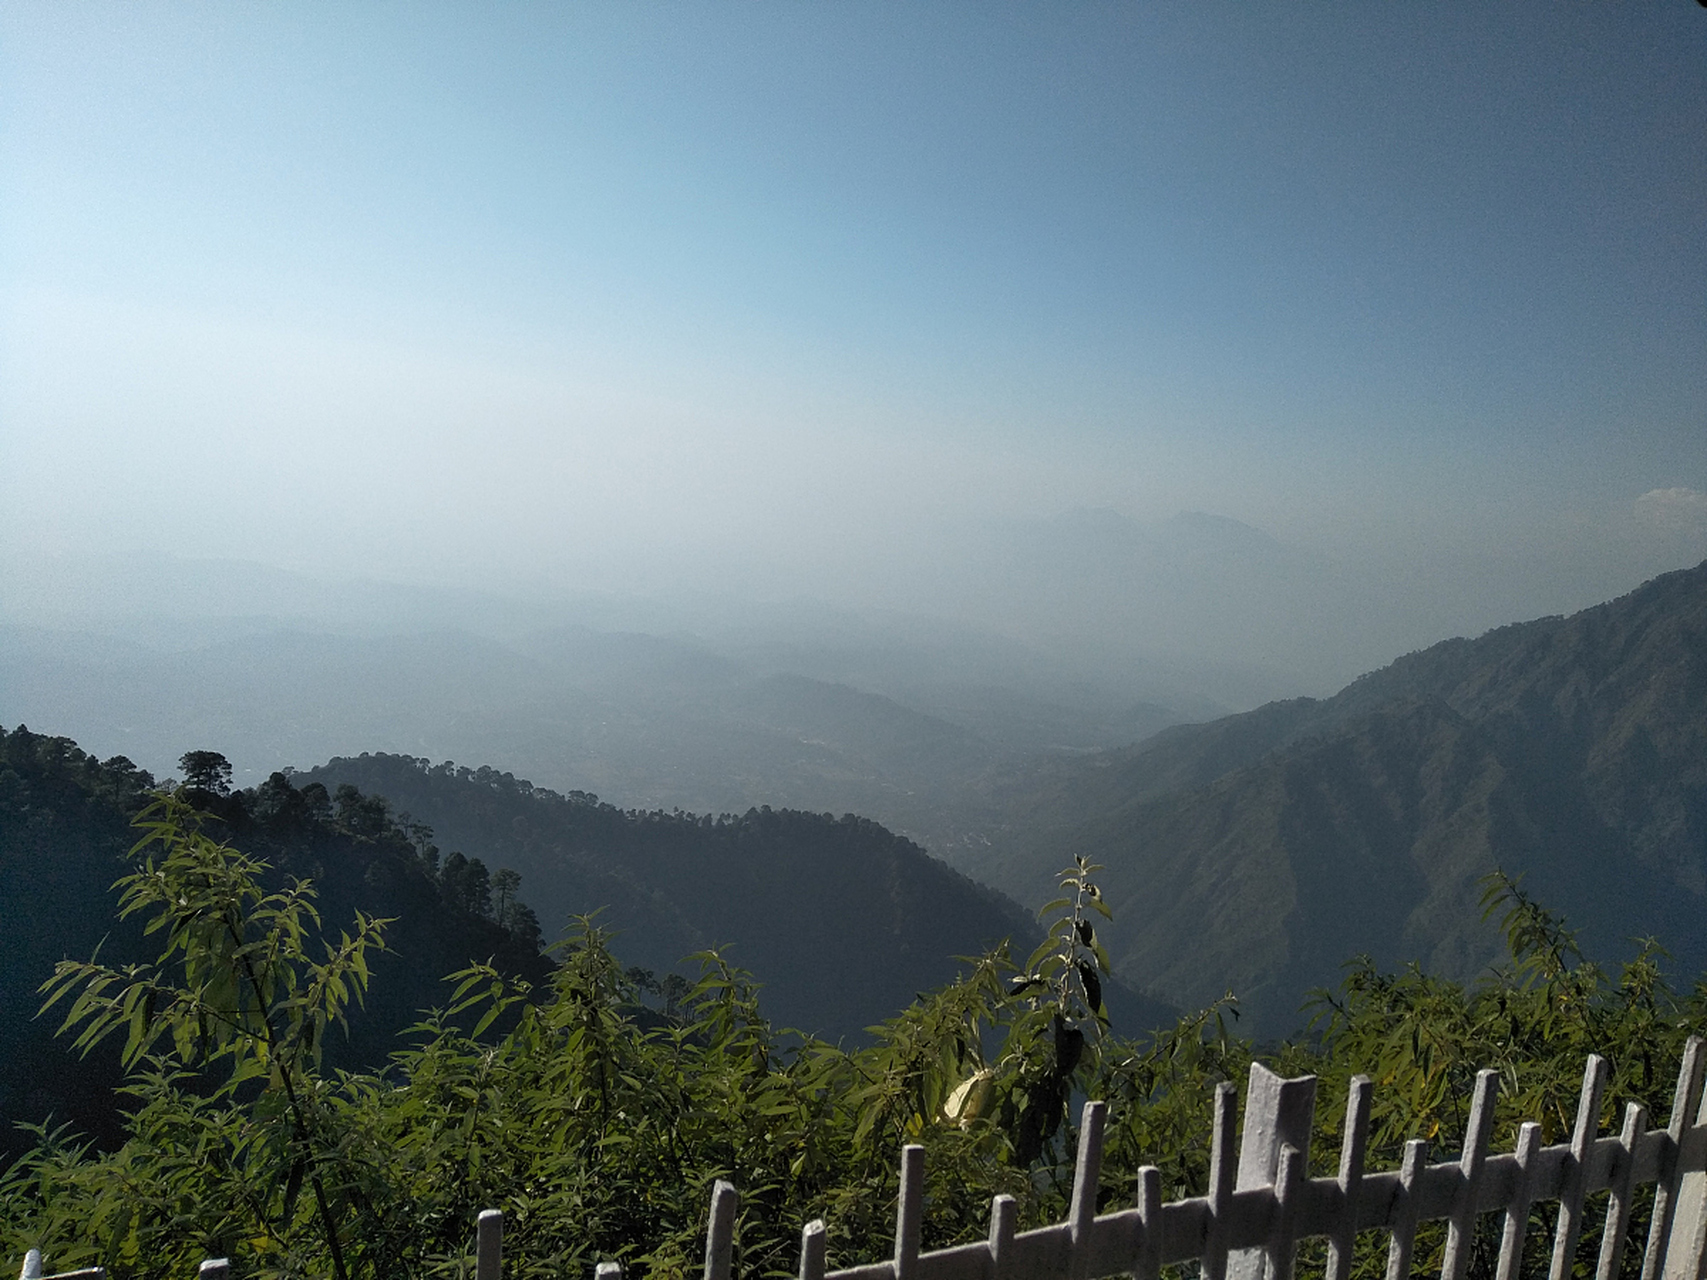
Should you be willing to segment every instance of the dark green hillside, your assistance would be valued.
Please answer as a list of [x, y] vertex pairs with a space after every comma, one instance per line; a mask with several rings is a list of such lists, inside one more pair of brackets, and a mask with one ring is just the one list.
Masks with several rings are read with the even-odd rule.
[[1334, 983], [1341, 958], [1365, 950], [1386, 966], [1412, 960], [1463, 978], [1496, 956], [1497, 939], [1476, 910], [1477, 879], [1498, 866], [1519, 875], [1581, 925], [1588, 947], [1621, 955], [1633, 935], [1657, 935], [1687, 973], [1707, 960], [1707, 639], [1707, 565], [1656, 579], [1626, 597], [1570, 617], [1538, 620], [1411, 654], [1326, 700], [1278, 703], [1207, 725], [1172, 728], [1137, 748], [1054, 766], [1041, 783], [1011, 782], [1003, 797], [1012, 824], [979, 872], [1018, 896], [1039, 893], [1062, 853], [1082, 852], [1110, 866], [1104, 881], [1117, 918], [1109, 937], [1117, 971], [1188, 1008], [1233, 986], [1265, 1029], [1289, 1027], [1307, 989]]
[[[716, 818], [679, 812], [625, 812], [581, 792], [561, 795], [488, 768], [474, 770], [400, 756], [375, 754], [337, 760], [298, 778], [333, 786], [348, 783], [382, 795], [435, 828], [440, 841], [521, 871], [548, 935], [554, 935], [572, 915], [602, 909], [600, 923], [617, 931], [616, 949], [626, 962], [663, 972], [674, 968], [690, 953], [718, 945], [762, 983], [765, 1012], [778, 1023], [831, 1036], [855, 1035], [956, 974], [956, 956], [979, 955], [1007, 937], [1026, 953], [1039, 931], [1027, 912], [927, 855], [914, 844], [863, 818], [762, 808]], [[1117, 991], [1109, 994], [1114, 1016], [1131, 1033], [1168, 1019], [1168, 1010]]]
[[[60, 1119], [104, 1139], [116, 1134], [113, 1090], [120, 1078], [114, 1057], [98, 1053], [80, 1064], [54, 1036], [57, 1018], [36, 1019], [40, 986], [60, 959], [88, 959], [99, 944], [103, 961], [118, 963], [152, 958], [159, 948], [128, 923], [115, 923], [114, 881], [130, 868], [126, 855], [137, 837], [129, 822], [146, 803], [155, 780], [120, 756], [101, 763], [64, 738], [35, 734], [22, 726], [0, 734], [0, 903], [7, 943], [0, 969], [0, 1116], [9, 1122]], [[330, 1063], [369, 1066], [382, 1062], [421, 1009], [446, 1002], [441, 978], [475, 960], [493, 959], [506, 970], [538, 978], [547, 971], [527, 911], [504, 904], [508, 928], [491, 918], [490, 888], [480, 889], [485, 867], [432, 867], [423, 833], [398, 826], [383, 800], [350, 789], [330, 797], [322, 787], [298, 788], [278, 774], [258, 788], [225, 794], [220, 786], [190, 793], [205, 813], [209, 833], [271, 863], [276, 885], [291, 876], [311, 878], [318, 889], [323, 929], [334, 941], [359, 910], [396, 920], [385, 931], [389, 948], [374, 964], [374, 997], [347, 1042], [338, 1037], [326, 1048]], [[15, 1150], [18, 1136], [7, 1126], [0, 1149]]]
[[103, 765], [65, 739], [34, 735], [21, 727], [9, 734], [0, 729], [0, 924], [7, 942], [0, 966], [0, 1113], [8, 1123], [0, 1138], [0, 1151], [11, 1155], [29, 1145], [10, 1125], [19, 1120], [67, 1119], [111, 1142], [119, 1132], [112, 1094], [123, 1078], [115, 1052], [98, 1052], [72, 1072], [66, 1047], [52, 1038], [57, 1022], [32, 1021], [42, 1001], [36, 990], [62, 958], [88, 958], [99, 944], [103, 955], [135, 960], [145, 954], [138, 926], [116, 922], [111, 883], [126, 870], [124, 856], [134, 841], [128, 820], [141, 806], [151, 778], [118, 756]]

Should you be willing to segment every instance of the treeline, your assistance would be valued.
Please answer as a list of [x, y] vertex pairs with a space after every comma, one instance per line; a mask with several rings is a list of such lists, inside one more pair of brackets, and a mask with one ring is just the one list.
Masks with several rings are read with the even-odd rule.
[[[454, 851], [442, 858], [431, 827], [405, 813], [395, 813], [387, 796], [364, 793], [352, 783], [339, 784], [331, 793], [320, 781], [310, 780], [298, 789], [291, 774], [276, 771], [257, 787], [233, 791], [231, 765], [221, 753], [193, 750], [181, 758], [186, 798], [199, 810], [217, 816], [239, 838], [258, 829], [262, 837], [294, 846], [339, 835], [398, 856], [411, 851], [449, 909], [488, 918], [512, 935], [520, 946], [538, 951], [541, 939], [537, 915], [517, 897], [521, 876], [507, 867], [491, 874], [482, 859]], [[134, 770], [139, 782], [147, 779], [146, 771]]]
[[[486, 964], [467, 967], [376, 1073], [328, 1071], [320, 1047], [376, 991], [387, 928], [362, 911], [316, 929], [313, 891], [273, 881], [277, 870], [215, 838], [183, 794], [161, 799], [142, 815], [143, 863], [124, 883], [123, 910], [154, 925], [159, 956], [142, 968], [77, 962], [60, 965], [50, 993], [78, 1042], [123, 1044], [132, 1109], [123, 1145], [100, 1153], [64, 1131], [37, 1131], [38, 1145], [0, 1174], [0, 1251], [42, 1246], [50, 1270], [100, 1263], [117, 1276], [187, 1276], [202, 1256], [229, 1255], [240, 1275], [467, 1275], [475, 1212], [494, 1205], [506, 1210], [506, 1275], [576, 1276], [607, 1257], [661, 1278], [694, 1272], [711, 1182], [729, 1177], [743, 1193], [736, 1235], [736, 1272], [747, 1277], [792, 1273], [801, 1225], [827, 1219], [832, 1267], [882, 1258], [892, 1221], [897, 1150], [906, 1141], [927, 1146], [926, 1248], [982, 1237], [991, 1194], [1015, 1195], [1023, 1228], [1061, 1217], [1073, 1166], [1072, 1100], [1093, 1095], [1111, 1104], [1100, 1203], [1128, 1203], [1138, 1167], [1158, 1163], [1170, 1198], [1205, 1190], [1213, 1090], [1260, 1059], [1283, 1073], [1322, 1077], [1313, 1173], [1333, 1168], [1340, 1111], [1353, 1073], [1376, 1077], [1370, 1164], [1391, 1164], [1413, 1136], [1448, 1154], [1464, 1141], [1465, 1102], [1478, 1067], [1501, 1072], [1495, 1141], [1508, 1145], [1522, 1120], [1540, 1120], [1548, 1142], [1569, 1130], [1586, 1053], [1610, 1058], [1603, 1124], [1630, 1099], [1665, 1106], [1685, 1036], [1703, 1024], [1703, 993], [1675, 993], [1650, 948], [1615, 975], [1582, 958], [1566, 928], [1506, 879], [1491, 882], [1487, 902], [1509, 941], [1510, 963], [1472, 986], [1355, 963], [1337, 993], [1321, 995], [1307, 1036], [1261, 1049], [1233, 1034], [1235, 1007], [1226, 1001], [1139, 1042], [1114, 1034], [1100, 995], [1107, 968], [1097, 867], [1070, 869], [1044, 944], [1021, 964], [999, 951], [892, 1017], [867, 1047], [849, 1050], [774, 1030], [760, 1014], [752, 984], [714, 953], [700, 957], [702, 978], [688, 990], [647, 995], [588, 923], [559, 950], [559, 966], [543, 980], [513, 978]], [[1439, 1266], [1440, 1237], [1423, 1233], [1414, 1268]], [[1490, 1274], [1497, 1239], [1478, 1249], [1471, 1274]], [[1531, 1272], [1551, 1233], [1530, 1231]]]
[[[441, 857], [430, 828], [353, 786], [302, 785], [277, 772], [256, 787], [234, 790], [224, 756], [202, 750], [184, 755], [182, 796], [210, 829], [267, 862], [270, 888], [300, 877], [313, 880], [321, 909], [338, 918], [359, 910], [389, 918], [387, 952], [376, 957], [377, 990], [365, 1016], [327, 1047], [334, 1064], [354, 1069], [385, 1061], [396, 1034], [441, 1000], [440, 978], [476, 959], [490, 959], [499, 970], [539, 981], [551, 966], [541, 954], [539, 922], [518, 896], [519, 876], [456, 852]], [[150, 959], [155, 951], [134, 920], [114, 921], [114, 882], [128, 870], [134, 818], [152, 801], [155, 778], [122, 755], [101, 761], [68, 739], [18, 728], [0, 731], [0, 906], [9, 940], [0, 970], [0, 1114], [10, 1122], [56, 1117], [112, 1147], [125, 1135], [114, 1093], [124, 1077], [111, 1050], [73, 1060], [53, 1037], [54, 1023], [38, 1017], [38, 988], [62, 959], [86, 959], [97, 950], [115, 964]], [[0, 1155], [20, 1153], [29, 1141], [9, 1125], [0, 1134]]]

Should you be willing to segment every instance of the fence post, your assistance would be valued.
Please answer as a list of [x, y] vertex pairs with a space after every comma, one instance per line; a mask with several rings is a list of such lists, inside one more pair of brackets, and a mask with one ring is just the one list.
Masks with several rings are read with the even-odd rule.
[[1226, 1239], [1235, 1174], [1232, 1150], [1237, 1118], [1234, 1086], [1229, 1082], [1222, 1082], [1216, 1086], [1208, 1195], [1209, 1213], [1202, 1257], [1203, 1280], [1225, 1280], [1229, 1261]]
[[1303, 1154], [1289, 1143], [1282, 1146], [1274, 1187], [1274, 1206], [1266, 1252], [1268, 1280], [1292, 1280], [1295, 1256], [1295, 1220], [1301, 1185], [1305, 1177], [1306, 1169]]
[[1479, 1186], [1492, 1129], [1499, 1078], [1497, 1071], [1486, 1069], [1478, 1072], [1460, 1165], [1461, 1183], [1448, 1230], [1441, 1280], [1463, 1280], [1467, 1270], [1474, 1234]]
[[1354, 1251], [1356, 1235], [1356, 1212], [1367, 1148], [1372, 1089], [1372, 1079], [1362, 1074], [1353, 1076], [1349, 1083], [1346, 1113], [1343, 1129], [1338, 1181], [1341, 1200], [1341, 1215], [1331, 1236], [1324, 1280], [1347, 1280]]
[[1587, 1160], [1593, 1147], [1599, 1124], [1600, 1105], [1608, 1075], [1608, 1061], [1599, 1055], [1591, 1054], [1588, 1059], [1581, 1089], [1577, 1114], [1559, 1197], [1560, 1205], [1550, 1270], [1550, 1280], [1570, 1280], [1576, 1248], [1581, 1232]]
[[480, 1212], [477, 1219], [476, 1280], [500, 1280], [502, 1259], [503, 1215], [501, 1210], [489, 1209]]
[[1647, 1127], [1647, 1112], [1641, 1104], [1629, 1101], [1626, 1106], [1624, 1123], [1619, 1138], [1618, 1164], [1612, 1181], [1602, 1238], [1602, 1247], [1596, 1270], [1596, 1280], [1615, 1280], [1619, 1273], [1631, 1213], [1635, 1179], [1635, 1157]]
[[[1259, 1063], [1252, 1063], [1248, 1080], [1244, 1124], [1234, 1191], [1245, 1191], [1275, 1186], [1279, 1174], [1282, 1148], [1289, 1145], [1297, 1150], [1301, 1166], [1307, 1168], [1317, 1081], [1313, 1075], [1285, 1080]], [[1233, 1251], [1228, 1257], [1227, 1280], [1265, 1280], [1269, 1250], [1258, 1247]]]
[[228, 1280], [230, 1269], [229, 1257], [203, 1260], [198, 1267], [198, 1280]]
[[922, 1145], [910, 1144], [903, 1146], [899, 1185], [893, 1259], [894, 1280], [911, 1280], [916, 1271], [921, 1241], [924, 1186], [924, 1149]]
[[1102, 1152], [1106, 1105], [1103, 1101], [1087, 1101], [1083, 1108], [1076, 1155], [1075, 1178], [1071, 1194], [1068, 1223], [1071, 1246], [1069, 1265], [1069, 1280], [1085, 1280], [1089, 1263], [1089, 1245], [1095, 1217]]
[[1011, 1195], [997, 1194], [992, 1200], [988, 1247], [991, 1257], [991, 1280], [1010, 1280], [1013, 1261], [1013, 1241], [1016, 1233], [1017, 1219], [1017, 1202]]
[[1518, 1280], [1530, 1207], [1532, 1203], [1538, 1157], [1541, 1147], [1541, 1127], [1537, 1122], [1527, 1121], [1520, 1126], [1515, 1156], [1518, 1169], [1516, 1183], [1507, 1202], [1504, 1221], [1501, 1247], [1496, 1270], [1496, 1280]]
[[1671, 1142], [1668, 1175], [1659, 1181], [1642, 1280], [1699, 1280], [1703, 1251], [1707, 1244], [1707, 1172], [1685, 1168], [1683, 1146], [1692, 1126], [1707, 1122], [1707, 1098], [1703, 1098], [1703, 1078], [1707, 1071], [1707, 1048], [1700, 1037], [1691, 1037], [1686, 1045], [1668, 1126]]
[[1132, 1273], [1136, 1280], [1159, 1280], [1163, 1250], [1161, 1176], [1158, 1166], [1148, 1165], [1140, 1168], [1138, 1172], [1137, 1207], [1139, 1211], [1142, 1233], [1136, 1265]]
[[42, 1261], [40, 1249], [32, 1248], [26, 1251], [20, 1275], [20, 1280], [39, 1280], [42, 1275]]
[[1393, 1213], [1386, 1276], [1386, 1280], [1409, 1280], [1411, 1260], [1418, 1220], [1418, 1185], [1425, 1167], [1429, 1144], [1426, 1139], [1410, 1139], [1405, 1145], [1397, 1191], [1397, 1202]]
[[822, 1280], [825, 1274], [827, 1257], [826, 1223], [821, 1219], [814, 1219], [803, 1228], [802, 1235], [799, 1280]]
[[708, 1220], [703, 1280], [729, 1280], [732, 1268], [733, 1232], [737, 1193], [733, 1185], [725, 1180], [717, 1180], [714, 1185]]

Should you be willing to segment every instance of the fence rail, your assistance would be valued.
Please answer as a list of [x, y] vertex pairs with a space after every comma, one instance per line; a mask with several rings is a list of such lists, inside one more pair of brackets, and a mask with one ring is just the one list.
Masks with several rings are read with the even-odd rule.
[[[1357, 1233], [1378, 1228], [1388, 1234], [1386, 1280], [1409, 1280], [1416, 1231], [1428, 1221], [1448, 1223], [1440, 1280], [1464, 1280], [1479, 1216], [1498, 1212], [1504, 1220], [1495, 1280], [1518, 1280], [1532, 1206], [1559, 1202], [1547, 1280], [1570, 1280], [1590, 1194], [1608, 1192], [1595, 1280], [1616, 1280], [1622, 1265], [1637, 1187], [1656, 1186], [1641, 1280], [1707, 1280], [1707, 1055], [1702, 1038], [1692, 1037], [1686, 1046], [1666, 1128], [1651, 1128], [1643, 1105], [1628, 1103], [1617, 1134], [1597, 1134], [1608, 1071], [1598, 1054], [1587, 1060], [1572, 1134], [1567, 1142], [1543, 1146], [1538, 1123], [1521, 1125], [1514, 1151], [1489, 1154], [1499, 1074], [1487, 1069], [1477, 1075], [1464, 1150], [1454, 1159], [1430, 1164], [1426, 1140], [1408, 1141], [1398, 1170], [1365, 1170], [1372, 1085], [1366, 1076], [1352, 1078], [1336, 1177], [1306, 1176], [1315, 1107], [1316, 1077], [1282, 1079], [1258, 1064], [1251, 1067], [1240, 1148], [1234, 1157], [1237, 1110], [1233, 1085], [1219, 1085], [1215, 1099], [1208, 1194], [1163, 1204], [1159, 1168], [1139, 1169], [1132, 1207], [1098, 1215], [1096, 1208], [1106, 1112], [1103, 1102], [1088, 1102], [1083, 1110], [1074, 1183], [1066, 1221], [1017, 1233], [1017, 1204], [1005, 1194], [993, 1198], [987, 1240], [934, 1251], [920, 1251], [925, 1153], [921, 1145], [903, 1147], [893, 1254], [887, 1260], [827, 1272], [825, 1223], [816, 1219], [803, 1229], [798, 1280], [1086, 1280], [1119, 1274], [1156, 1280], [1163, 1266], [1196, 1261], [1203, 1280], [1292, 1280], [1299, 1241], [1326, 1237], [1325, 1280], [1348, 1280]], [[712, 1190], [702, 1280], [731, 1280], [737, 1189], [722, 1180]], [[478, 1215], [475, 1280], [502, 1280], [503, 1214], [488, 1209]], [[42, 1278], [39, 1253], [29, 1251], [20, 1280], [102, 1280], [100, 1269]], [[226, 1259], [204, 1261], [199, 1280], [226, 1280]], [[594, 1280], [622, 1280], [620, 1263], [599, 1263]]]

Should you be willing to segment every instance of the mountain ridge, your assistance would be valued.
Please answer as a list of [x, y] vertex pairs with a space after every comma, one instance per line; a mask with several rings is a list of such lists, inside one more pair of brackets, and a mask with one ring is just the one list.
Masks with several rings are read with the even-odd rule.
[[1002, 800], [1010, 821], [984, 856], [963, 850], [955, 861], [1019, 897], [1038, 892], [1062, 858], [1078, 852], [1108, 865], [1103, 882], [1117, 917], [1107, 936], [1119, 973], [1151, 993], [1189, 1007], [1235, 988], [1260, 1026], [1281, 1027], [1310, 988], [1333, 984], [1331, 963], [1364, 949], [1386, 966], [1414, 960], [1450, 976], [1467, 978], [1497, 954], [1497, 940], [1477, 909], [1477, 880], [1497, 868], [1531, 875], [1545, 899], [1581, 926], [1593, 952], [1610, 955], [1633, 934], [1657, 934], [1687, 971], [1707, 966], [1707, 941], [1693, 919], [1707, 902], [1707, 568], [1707, 564], [1658, 577], [1622, 597], [1569, 616], [1536, 619], [1410, 653], [1325, 700], [1295, 699], [1199, 726], [1176, 726], [1133, 748], [1058, 764], [1039, 786], [1012, 780]]

